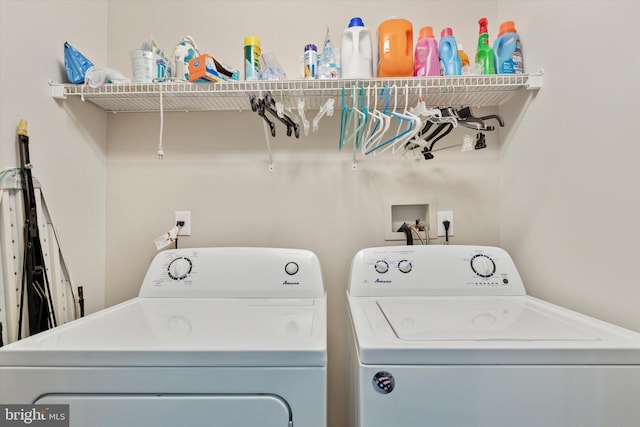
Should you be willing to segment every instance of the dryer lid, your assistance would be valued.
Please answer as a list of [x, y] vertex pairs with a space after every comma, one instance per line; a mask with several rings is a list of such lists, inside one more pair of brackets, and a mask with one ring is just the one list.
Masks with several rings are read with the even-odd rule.
[[326, 302], [324, 298], [243, 299], [135, 298], [124, 303], [0, 348], [0, 365], [9, 366], [324, 366], [326, 362]]

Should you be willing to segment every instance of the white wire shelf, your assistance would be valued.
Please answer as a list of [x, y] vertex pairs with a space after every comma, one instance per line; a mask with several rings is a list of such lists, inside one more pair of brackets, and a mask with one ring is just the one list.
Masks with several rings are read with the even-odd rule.
[[498, 106], [507, 100], [514, 92], [523, 88], [537, 91], [542, 85], [542, 71], [538, 74], [449, 76], [420, 78], [366, 79], [250, 81], [215, 83], [199, 83], [177, 82], [119, 85], [107, 84], [95, 89], [85, 85], [50, 83], [53, 98], [65, 99], [71, 96], [79, 96], [84, 101], [90, 102], [108, 112], [153, 112], [160, 111], [162, 99], [162, 108], [165, 112], [174, 111], [237, 111], [250, 110], [250, 96], [259, 96], [269, 92], [276, 99], [294, 106], [300, 97], [305, 100], [305, 107], [312, 110], [320, 108], [327, 98], [333, 97], [339, 102], [343, 92], [351, 89], [355, 86], [371, 93], [371, 104], [376, 93], [387, 86], [391, 103], [415, 105], [421, 95], [427, 106], [438, 107], [467, 105], [475, 107]]

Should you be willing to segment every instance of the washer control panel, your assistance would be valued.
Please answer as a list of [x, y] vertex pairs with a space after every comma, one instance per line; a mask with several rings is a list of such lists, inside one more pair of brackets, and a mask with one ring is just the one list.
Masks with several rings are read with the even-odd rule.
[[457, 246], [434, 245], [430, 246], [395, 246], [364, 249], [356, 254], [352, 262], [349, 289], [350, 294], [356, 296], [433, 295], [525, 295], [524, 286], [513, 261], [506, 251], [500, 248], [485, 246]]
[[158, 254], [152, 262], [148, 270], [139, 293], [139, 297], [304, 297], [322, 297], [324, 293], [321, 272], [317, 256], [310, 251], [297, 249], [261, 248], [199, 248], [189, 249], [168, 250]]

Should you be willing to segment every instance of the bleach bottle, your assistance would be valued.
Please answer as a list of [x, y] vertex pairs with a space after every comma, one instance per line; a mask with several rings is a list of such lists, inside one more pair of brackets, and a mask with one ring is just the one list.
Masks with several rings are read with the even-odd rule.
[[501, 24], [498, 37], [495, 42], [493, 47], [495, 60], [496, 72], [499, 74], [519, 74], [524, 73], [524, 69], [522, 49], [521, 43], [513, 21], [508, 21]]
[[441, 35], [441, 39], [439, 43], [439, 53], [441, 68], [441, 74], [445, 76], [452, 75], [462, 75], [462, 67], [460, 58], [458, 53], [458, 49], [456, 41], [453, 35], [452, 29], [447, 27], [442, 30]]
[[440, 75], [440, 69], [438, 49], [438, 44], [434, 37], [432, 27], [424, 27], [420, 29], [415, 51], [414, 76], [420, 77], [429, 76], [436, 76]]
[[371, 36], [369, 31], [364, 25], [362, 19], [358, 17], [354, 17], [350, 21], [348, 28], [343, 32], [341, 48], [341, 66], [342, 78], [373, 78], [372, 45]]

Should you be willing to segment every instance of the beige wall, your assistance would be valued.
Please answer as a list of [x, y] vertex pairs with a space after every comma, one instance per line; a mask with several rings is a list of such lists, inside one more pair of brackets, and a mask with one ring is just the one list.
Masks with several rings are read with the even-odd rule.
[[[640, 6], [638, 1], [540, 2], [505, 2], [500, 3], [500, 16], [514, 16], [527, 33], [525, 60], [530, 58], [545, 69], [544, 87], [520, 118], [513, 117], [510, 121], [519, 123], [502, 137], [500, 205], [502, 244], [515, 258], [530, 293], [617, 324], [640, 331], [640, 228], [637, 223], [640, 216], [640, 146], [637, 142], [640, 129], [634, 94], [639, 93], [640, 57], [627, 47], [638, 40], [637, 29]], [[501, 109], [506, 112], [512, 106], [508, 105]]]
[[[346, 329], [348, 325], [344, 294], [350, 259], [358, 248], [383, 244], [383, 200], [388, 197], [437, 196], [437, 208], [455, 211], [456, 231], [453, 243], [500, 244], [513, 254], [530, 293], [638, 331], [640, 236], [636, 218], [640, 217], [638, 124], [633, 112], [639, 69], [638, 56], [629, 54], [634, 41], [640, 2], [630, 1], [447, 1], [401, 1], [391, 2], [247, 1], [0, 1], [0, 89], [0, 162], [3, 167], [15, 165], [14, 132], [19, 117], [30, 118], [34, 172], [43, 183], [74, 277], [94, 289], [88, 301], [92, 310], [133, 297], [155, 250], [153, 239], [172, 224], [174, 210], [192, 210], [193, 236], [180, 240], [183, 247], [236, 245], [304, 247], [320, 256], [329, 300], [329, 426], [338, 427], [346, 425]], [[328, 24], [335, 41], [351, 16], [361, 15], [372, 31], [391, 14], [410, 18], [416, 28], [432, 24], [436, 31], [449, 24], [470, 55], [475, 51], [476, 19], [487, 15], [493, 35], [500, 21], [514, 19], [523, 39], [527, 71], [545, 70], [544, 87], [535, 95], [524, 90], [499, 109], [509, 127], [489, 137], [489, 149], [479, 152], [444, 151], [429, 163], [388, 156], [359, 160], [357, 172], [351, 171], [350, 154], [337, 151], [338, 116], [321, 121], [320, 133], [297, 141], [281, 136], [274, 141], [275, 171], [268, 173], [262, 125], [254, 113], [174, 113], [165, 115], [165, 161], [155, 159], [159, 127], [159, 114], [105, 114], [77, 100], [57, 103], [49, 97], [46, 79], [61, 80], [62, 43], [67, 38], [98, 61], [130, 74], [129, 51], [152, 36], [168, 51], [187, 33], [194, 37], [200, 49], [240, 68], [242, 61], [242, 38], [249, 33], [262, 38], [264, 52], [275, 52], [291, 78], [300, 76], [299, 58], [305, 43], [321, 44]], [[30, 41], [28, 55], [12, 46], [12, 40]], [[16, 57], [28, 58], [27, 72], [14, 66]], [[615, 230], [607, 226], [606, 217], [619, 223]], [[459, 130], [448, 142], [462, 137]]]
[[66, 1], [0, 0], [0, 168], [18, 166], [15, 134], [19, 119], [27, 119], [30, 138], [30, 149], [33, 174], [40, 182], [61, 241], [62, 249], [76, 285], [84, 286], [87, 313], [104, 308], [106, 198], [106, 115], [99, 109], [76, 100], [57, 102], [51, 98], [48, 80], [67, 81], [63, 65], [63, 43], [68, 41], [96, 63], [106, 63], [107, 27], [107, 1]]

